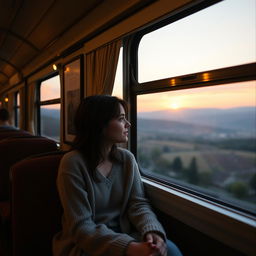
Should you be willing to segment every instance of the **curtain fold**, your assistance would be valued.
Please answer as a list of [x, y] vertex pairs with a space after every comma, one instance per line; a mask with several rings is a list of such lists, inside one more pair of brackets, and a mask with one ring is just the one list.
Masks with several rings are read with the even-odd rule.
[[87, 54], [86, 53], [85, 62], [86, 75], [85, 73], [86, 89], [85, 87], [86, 96], [89, 96], [99, 94], [107, 94], [111, 95], [113, 88], [120, 50], [122, 42], [121, 40], [117, 40], [95, 50]]
[[26, 129], [26, 125], [25, 121], [26, 123], [25, 117], [26, 111], [25, 106], [26, 108], [26, 101], [25, 88], [23, 85], [23, 87], [19, 89], [20, 97], [20, 103], [19, 124], [18, 124], [21, 129]]
[[10, 119], [9, 121], [11, 125], [14, 125], [14, 105], [15, 101], [14, 103], [15, 93], [14, 92], [8, 93], [7, 97], [8, 99], [8, 101], [7, 108], [10, 114]]

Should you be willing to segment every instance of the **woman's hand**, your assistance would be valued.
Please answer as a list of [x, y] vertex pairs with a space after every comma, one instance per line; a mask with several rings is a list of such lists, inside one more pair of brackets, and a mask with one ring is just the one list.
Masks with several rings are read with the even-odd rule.
[[127, 256], [156, 256], [159, 254], [156, 248], [153, 247], [151, 243], [147, 242], [132, 242], [128, 245], [126, 253]]
[[163, 256], [167, 256], [167, 247], [165, 242], [161, 236], [156, 233], [152, 232], [150, 232], [145, 235], [145, 241], [150, 244], [150, 247], [156, 251], [157, 251], [157, 254], [155, 255]]

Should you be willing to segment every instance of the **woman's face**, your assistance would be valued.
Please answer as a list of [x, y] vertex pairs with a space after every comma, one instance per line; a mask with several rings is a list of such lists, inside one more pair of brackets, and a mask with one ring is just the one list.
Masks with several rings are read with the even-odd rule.
[[128, 129], [131, 125], [126, 119], [125, 115], [125, 111], [122, 105], [120, 104], [119, 103], [120, 112], [119, 116], [116, 118], [114, 118], [112, 119], [104, 130], [104, 137], [106, 142], [112, 144], [118, 143], [122, 143], [127, 142], [128, 138]]

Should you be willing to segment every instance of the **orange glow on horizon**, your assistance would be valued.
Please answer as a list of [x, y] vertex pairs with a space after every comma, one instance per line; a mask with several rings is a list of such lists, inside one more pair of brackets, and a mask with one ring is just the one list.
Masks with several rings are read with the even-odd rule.
[[167, 110], [169, 109], [177, 111], [184, 109], [193, 108], [214, 108], [223, 109], [241, 107], [249, 107], [247, 106], [256, 107], [256, 81], [250, 81], [248, 82], [244, 82], [236, 83], [225, 85], [204, 87], [200, 88], [195, 88], [175, 91], [152, 94], [138, 96], [138, 112], [147, 112], [152, 111]]

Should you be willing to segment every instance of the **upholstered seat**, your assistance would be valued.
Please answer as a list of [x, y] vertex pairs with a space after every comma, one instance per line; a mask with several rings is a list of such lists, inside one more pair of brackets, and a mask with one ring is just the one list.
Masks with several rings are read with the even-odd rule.
[[24, 137], [33, 136], [32, 134], [26, 131], [22, 130], [1, 130], [0, 133], [0, 141], [7, 138], [14, 137]]
[[16, 164], [11, 168], [12, 178], [12, 214], [11, 221], [12, 225], [13, 251], [13, 256], [46, 256], [50, 256], [52, 252], [52, 238], [61, 228], [61, 221], [62, 209], [57, 190], [56, 184], [56, 180], [59, 163], [64, 153], [62, 152], [58, 152], [23, 160]]
[[11, 138], [0, 141], [0, 197], [0, 201], [4, 201], [9, 199], [9, 171], [11, 166], [17, 162], [29, 156], [45, 152], [53, 151], [57, 151], [57, 145], [55, 141], [42, 137], [20, 137], [18, 138]]

